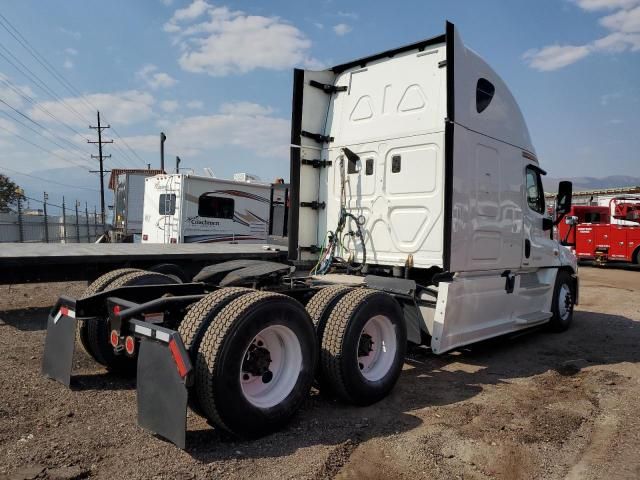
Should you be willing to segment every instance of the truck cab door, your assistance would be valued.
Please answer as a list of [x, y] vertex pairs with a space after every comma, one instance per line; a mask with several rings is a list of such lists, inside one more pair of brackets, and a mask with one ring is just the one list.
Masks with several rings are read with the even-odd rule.
[[551, 217], [547, 212], [544, 197], [544, 191], [541, 178], [543, 171], [535, 165], [527, 164], [524, 169], [524, 204], [523, 208], [524, 230], [524, 239], [522, 261], [522, 267], [526, 269], [535, 269], [543, 267], [556, 266], [560, 265], [559, 254], [559, 246], [557, 241], [551, 238]]

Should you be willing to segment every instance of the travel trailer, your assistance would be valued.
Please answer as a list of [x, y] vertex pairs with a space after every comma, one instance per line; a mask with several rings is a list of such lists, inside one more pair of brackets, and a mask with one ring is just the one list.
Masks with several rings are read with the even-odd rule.
[[271, 188], [270, 184], [259, 183], [255, 181], [256, 176], [245, 176], [249, 181], [233, 181], [188, 174], [167, 174], [150, 177], [145, 180], [144, 199], [144, 210], [142, 230], [142, 243], [210, 243], [214, 242], [237, 243], [254, 243], [265, 242], [268, 234]]
[[369, 405], [387, 396], [401, 375], [407, 343], [424, 345], [437, 355], [477, 341], [544, 325], [556, 332], [569, 328], [578, 296], [577, 260], [570, 250], [553, 238], [553, 229], [571, 208], [571, 182], [561, 182], [552, 215], [547, 215], [542, 180], [543, 174], [519, 106], [497, 73], [473, 51], [466, 48], [454, 26], [447, 22], [445, 34], [319, 71], [294, 70], [290, 169], [289, 264], [266, 261], [232, 261], [206, 267], [189, 284], [179, 284], [154, 272], [116, 272], [97, 280], [82, 299], [59, 298], [48, 320], [44, 374], [69, 385], [76, 321], [96, 332], [83, 343], [94, 358], [113, 370], [137, 362], [138, 424], [184, 447], [187, 404], [216, 427], [242, 438], [263, 435], [283, 426], [307, 399], [315, 378], [320, 389], [348, 404]]

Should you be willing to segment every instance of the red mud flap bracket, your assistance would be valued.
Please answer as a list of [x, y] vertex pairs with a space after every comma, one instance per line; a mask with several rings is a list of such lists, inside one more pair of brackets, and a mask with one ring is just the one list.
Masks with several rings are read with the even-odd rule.
[[141, 427], [166, 439], [184, 450], [186, 442], [186, 422], [188, 393], [187, 386], [192, 366], [188, 353], [178, 333], [172, 330], [153, 324], [137, 320], [130, 320], [130, 329], [140, 341], [140, 346], [137, 369], [137, 389], [138, 423]]
[[76, 301], [72, 298], [61, 296], [49, 314], [47, 322], [47, 330], [42, 367], [42, 372], [44, 376], [58, 381], [69, 388], [70, 382], [73, 357], [74, 353], [77, 321], [76, 316]]

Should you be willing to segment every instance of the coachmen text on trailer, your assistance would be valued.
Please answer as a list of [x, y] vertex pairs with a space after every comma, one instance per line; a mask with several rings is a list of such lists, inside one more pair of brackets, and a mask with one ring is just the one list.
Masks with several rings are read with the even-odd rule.
[[204, 268], [191, 283], [179, 284], [157, 273], [116, 271], [94, 282], [81, 299], [60, 297], [49, 318], [43, 366], [44, 374], [69, 385], [77, 323], [83, 347], [99, 362], [114, 370], [137, 367], [138, 424], [184, 447], [187, 404], [217, 427], [242, 437], [262, 435], [280, 427], [301, 407], [316, 376], [320, 388], [351, 404], [366, 405], [382, 399], [391, 391], [401, 372], [407, 342], [429, 345], [436, 354], [487, 338], [546, 324], [554, 331], [565, 330], [571, 322], [578, 291], [576, 257], [552, 238], [553, 227], [570, 208], [571, 183], [561, 182], [553, 216], [546, 216], [541, 170], [519, 107], [501, 79], [477, 54], [465, 48], [454, 26], [448, 23], [443, 35], [320, 71], [294, 71], [289, 248], [291, 266], [276, 262], [234, 261]]

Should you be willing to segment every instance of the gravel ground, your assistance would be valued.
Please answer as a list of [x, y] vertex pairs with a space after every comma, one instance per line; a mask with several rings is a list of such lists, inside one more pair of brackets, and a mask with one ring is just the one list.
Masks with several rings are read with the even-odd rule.
[[386, 478], [559, 479], [640, 478], [640, 366], [640, 272], [581, 268], [581, 302], [570, 330], [562, 334], [534, 332], [511, 339], [494, 340], [436, 358], [423, 348], [409, 354], [401, 380], [389, 398], [368, 408], [347, 407], [314, 392], [291, 424], [281, 432], [252, 442], [237, 442], [210, 428], [202, 419], [189, 412], [186, 452], [137, 428], [135, 382], [108, 374], [77, 349], [73, 388], [69, 390], [39, 375], [47, 312], [59, 293], [78, 294], [85, 286], [79, 283], [1, 286], [0, 295], [0, 478], [239, 478], [258, 477], [262, 479]]

